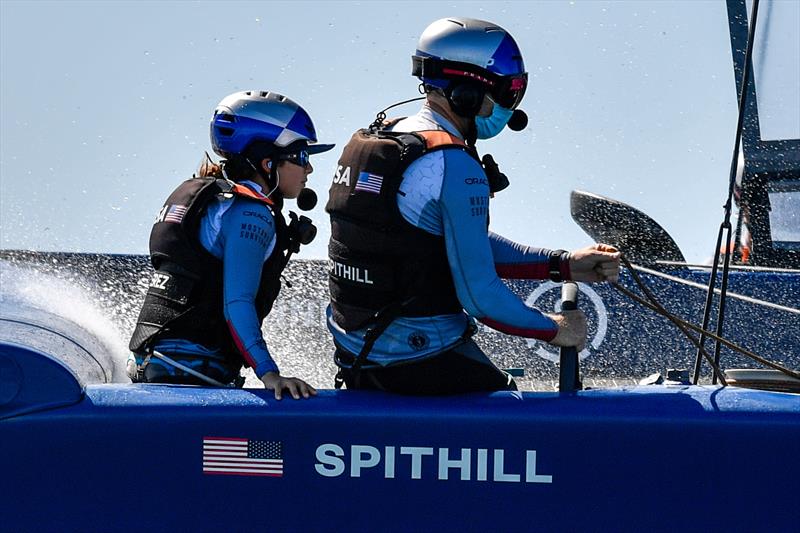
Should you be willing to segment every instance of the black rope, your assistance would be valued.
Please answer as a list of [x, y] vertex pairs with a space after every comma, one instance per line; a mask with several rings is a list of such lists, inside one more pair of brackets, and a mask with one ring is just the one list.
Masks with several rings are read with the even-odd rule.
[[[712, 305], [718, 265], [722, 250], [723, 234], [725, 234], [725, 250], [720, 293], [720, 300], [716, 330], [716, 339], [720, 338], [722, 334], [725, 311], [725, 306], [730, 266], [730, 254], [728, 249], [731, 238], [731, 222], [732, 202], [734, 191], [738, 159], [744, 122], [746, 96], [750, 78], [750, 73], [752, 62], [752, 54], [757, 17], [759, 0], [754, 0], [753, 4], [748, 37], [739, 103], [737, 127], [729, 177], [729, 187], [727, 200], [724, 209], [724, 218], [719, 230], [705, 305], [700, 343], [696, 357], [693, 379], [693, 383], [697, 384], [699, 378], [701, 363], [701, 351], [707, 335], [705, 331], [708, 327]], [[718, 366], [721, 343], [716, 341], [714, 361]], [[712, 378], [712, 383], [716, 383], [718, 374], [716, 366]]]
[[629, 261], [624, 256], [620, 259], [629, 270], [635, 283], [650, 301], [647, 301], [618, 283], [612, 283], [613, 287], [629, 298], [663, 316], [672, 321], [698, 349], [701, 356], [706, 358], [723, 385], [727, 385], [725, 378], [718, 365], [703, 348], [696, 337], [686, 330], [692, 330], [713, 339], [719, 343], [750, 358], [763, 365], [777, 370], [790, 377], [800, 379], [800, 373], [768, 360], [716, 334], [673, 315], [660, 304], [641, 279]]
[[716, 373], [720, 374], [720, 379], [723, 385], [727, 385], [726, 381], [719, 370], [718, 366], [710, 355], [705, 350], [702, 345], [688, 330], [686, 324], [664, 308], [657, 300], [642, 281], [638, 274], [633, 268], [629, 261], [622, 255], [621, 260], [630, 272], [636, 284], [649, 300], [649, 302], [642, 299], [627, 289], [616, 283], [612, 283], [613, 287], [635, 301], [655, 311], [668, 319], [675, 324], [688, 339], [698, 348], [698, 352], [708, 361]]

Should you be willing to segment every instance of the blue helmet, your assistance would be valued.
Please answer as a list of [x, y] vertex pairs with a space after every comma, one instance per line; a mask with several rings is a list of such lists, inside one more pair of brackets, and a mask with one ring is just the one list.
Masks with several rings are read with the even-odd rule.
[[426, 85], [445, 89], [453, 83], [466, 82], [476, 83], [482, 86], [498, 104], [509, 109], [515, 109], [521, 101], [527, 86], [527, 77], [521, 52], [513, 37], [501, 27], [489, 22], [468, 18], [455, 17], [437, 20], [426, 28], [419, 40], [416, 53], [412, 58], [412, 74], [416, 76]]
[[210, 126], [210, 137], [214, 152], [224, 158], [240, 155], [254, 142], [271, 143], [279, 153], [291, 145], [291, 150], [302, 149], [311, 154], [323, 152], [334, 148], [333, 144], [316, 144], [317, 137], [313, 122], [307, 112], [291, 99], [278, 93], [262, 91], [242, 91], [227, 96], [216, 107]]

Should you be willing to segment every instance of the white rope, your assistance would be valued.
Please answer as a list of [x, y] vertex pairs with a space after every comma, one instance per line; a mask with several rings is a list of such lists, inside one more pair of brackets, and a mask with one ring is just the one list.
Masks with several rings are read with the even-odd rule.
[[172, 359], [157, 351], [153, 350], [152, 355], [161, 360], [209, 384], [219, 387], [228, 387], [228, 386], [195, 370]]
[[[727, 291], [726, 295], [732, 298], [758, 305], [778, 310], [800, 315], [800, 309], [793, 308], [754, 298]], [[637, 265], [632, 265], [634, 269], [654, 276], [659, 277], [702, 290], [706, 290], [709, 288], [702, 284], [690, 281], [650, 269]], [[714, 289], [714, 294], [721, 294], [721, 289]]]
[[[742, 271], [765, 272], [792, 273], [800, 273], [800, 270], [789, 268], [763, 267], [748, 265], [729, 265], [730, 270]], [[708, 270], [712, 269], [713, 265], [707, 264], [702, 264], [690, 263], [679, 261], [657, 260], [655, 263], [661, 265], [676, 266]]]

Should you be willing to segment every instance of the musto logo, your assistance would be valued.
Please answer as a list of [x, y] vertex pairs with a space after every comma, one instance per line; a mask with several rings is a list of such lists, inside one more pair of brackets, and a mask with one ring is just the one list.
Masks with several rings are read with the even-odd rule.
[[[580, 293], [578, 306], [587, 314], [589, 329], [589, 338], [586, 348], [580, 352], [579, 357], [581, 361], [590, 355], [591, 351], [599, 348], [606, 336], [608, 325], [608, 316], [606, 308], [600, 296], [589, 286], [583, 283], [578, 283]], [[548, 281], [539, 285], [526, 299], [526, 305], [544, 311], [552, 310], [556, 312], [561, 312], [561, 284]], [[555, 363], [559, 363], [559, 348], [532, 339], [527, 339], [527, 345], [534, 350], [537, 355], [547, 360]], [[592, 304], [588, 306], [586, 296]]]

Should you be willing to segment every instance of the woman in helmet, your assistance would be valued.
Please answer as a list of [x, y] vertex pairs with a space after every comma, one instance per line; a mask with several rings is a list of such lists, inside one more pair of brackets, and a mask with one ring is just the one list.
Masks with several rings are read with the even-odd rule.
[[250, 91], [235, 93], [222, 100], [213, 113], [210, 133], [213, 150], [223, 158], [219, 164], [204, 162], [198, 175], [184, 182], [168, 197], [154, 224], [150, 237], [150, 256], [155, 270], [130, 345], [133, 355], [128, 363], [128, 373], [133, 381], [225, 385], [243, 382], [238, 375], [243, 365], [251, 367], [267, 388], [274, 390], [277, 400], [285, 389], [296, 399], [317, 393], [301, 379], [282, 377], [268, 350], [261, 333], [261, 322], [270, 310], [280, 288], [280, 275], [292, 252], [299, 248], [298, 236], [285, 221], [281, 211], [284, 199], [298, 198], [311, 172], [310, 155], [332, 149], [333, 145], [318, 145], [314, 125], [304, 109], [288, 98], [277, 93]]
[[[580, 311], [546, 314], [528, 307], [498, 278], [570, 279], [588, 281], [615, 280], [619, 269], [618, 253], [611, 247], [596, 245], [570, 253], [522, 246], [488, 231], [489, 197], [504, 186], [494, 162], [478, 157], [474, 142], [498, 135], [513, 116], [525, 93], [527, 78], [521, 52], [509, 32], [487, 21], [456, 17], [435, 21], [424, 31], [413, 59], [413, 72], [421, 81], [427, 100], [418, 115], [387, 122], [378, 121], [355, 134], [344, 150], [326, 209], [331, 215], [330, 273], [331, 303], [327, 322], [336, 344], [337, 384], [346, 383], [348, 388], [380, 389], [408, 394], [441, 394], [512, 389], [516, 386], [509, 375], [497, 368], [470, 337], [475, 330], [474, 319], [504, 333], [535, 338], [561, 346], [581, 346], [586, 336], [585, 318]], [[514, 130], [524, 128], [524, 115], [519, 110]]]

